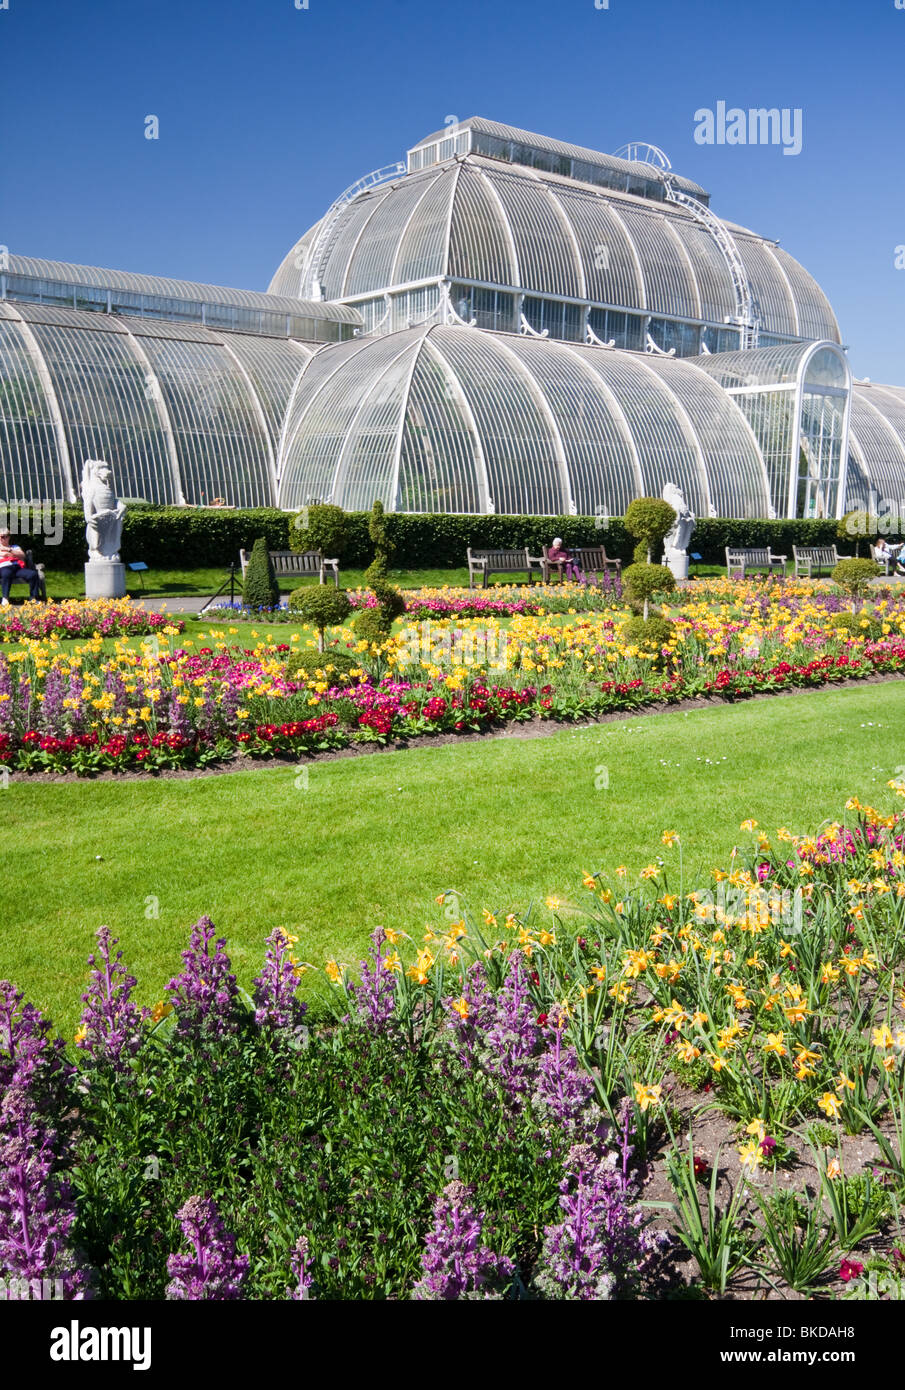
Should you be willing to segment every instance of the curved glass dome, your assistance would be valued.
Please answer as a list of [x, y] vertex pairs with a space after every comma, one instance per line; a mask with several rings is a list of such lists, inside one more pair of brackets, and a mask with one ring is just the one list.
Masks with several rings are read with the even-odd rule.
[[634, 496], [661, 493], [665, 481], [678, 483], [698, 516], [757, 517], [769, 513], [769, 481], [757, 439], [732, 398], [698, 367], [686, 362], [460, 327], [434, 325], [321, 349], [301, 372], [288, 410], [278, 458], [278, 499], [283, 508], [298, 507], [315, 498], [330, 500], [350, 510], [368, 508], [378, 497], [388, 509], [408, 512], [621, 515]]
[[[738, 308], [730, 267], [708, 227], [682, 206], [595, 186], [580, 180], [471, 153], [367, 189], [335, 209], [292, 248], [273, 278], [269, 292], [285, 297], [311, 295], [317, 287], [325, 299], [359, 303], [365, 313], [368, 299], [442, 281], [452, 284], [454, 301], [466, 288], [507, 291], [512, 303], [503, 306], [504, 320], [479, 325], [518, 328], [517, 313], [524, 312], [533, 326], [560, 338], [582, 340], [585, 335], [580, 317], [557, 330], [533, 299], [591, 308], [591, 324], [598, 336], [612, 332], [608, 321], [595, 326], [595, 312], [610, 309], [650, 318], [647, 327], [662, 348], [673, 345], [674, 336], [664, 337], [660, 320], [710, 326], [710, 347], [721, 347], [719, 335]], [[841, 340], [829, 301], [810, 275], [780, 248], [745, 229], [724, 222], [735, 243], [756, 301], [762, 333], [770, 338]], [[474, 315], [471, 303], [462, 317]], [[699, 351], [693, 339], [688, 352]]]
[[855, 381], [852, 396], [848, 485], [846, 492], [846, 510], [869, 506], [871, 491], [876, 495], [875, 511], [885, 501], [885, 511], [905, 512], [905, 388]]
[[281, 424], [294, 382], [314, 349], [294, 340], [213, 331], [199, 326], [37, 304], [0, 302], [0, 481], [7, 499], [76, 499], [84, 459], [108, 459], [119, 495], [160, 503], [206, 504], [218, 497], [236, 506], [272, 505], [275, 499], [276, 454]]

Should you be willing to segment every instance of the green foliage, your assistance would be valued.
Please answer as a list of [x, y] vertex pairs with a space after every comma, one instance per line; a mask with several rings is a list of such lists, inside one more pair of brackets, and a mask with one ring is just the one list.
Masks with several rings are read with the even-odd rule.
[[391, 624], [387, 625], [380, 607], [362, 607], [356, 615], [354, 622], [356, 634], [361, 638], [371, 643], [379, 644], [385, 641], [389, 634]]
[[[462, 567], [468, 546], [487, 548], [528, 548], [537, 555], [553, 534], [561, 536], [567, 548], [605, 544], [608, 555], [628, 563], [633, 557], [633, 539], [621, 518], [611, 518], [602, 530], [599, 517], [388, 513], [382, 518], [396, 567], [409, 569]], [[131, 503], [124, 520], [121, 551], [125, 560], [144, 560], [150, 568], [183, 571], [188, 567], [225, 569], [258, 536], [265, 535], [270, 550], [297, 548], [300, 540], [291, 515], [271, 507], [254, 509], [157, 506]], [[697, 520], [693, 543], [705, 564], [725, 564], [725, 546], [771, 547], [775, 552], [791, 554], [791, 546], [827, 546], [837, 542], [837, 521], [703, 518]], [[19, 537], [50, 570], [78, 573], [85, 562], [85, 522], [81, 507], [68, 504], [62, 508], [63, 540], [41, 535]], [[373, 560], [374, 548], [369, 532], [370, 512], [345, 513], [343, 561], [346, 568], [363, 569]]]
[[359, 669], [359, 663], [356, 657], [343, 650], [329, 648], [322, 652], [306, 648], [292, 653], [287, 662], [287, 675], [292, 678], [300, 674], [310, 675], [319, 670], [324, 670], [328, 665], [332, 665], [336, 677], [348, 676], [353, 669]]
[[854, 634], [872, 640], [878, 639], [882, 633], [882, 623], [876, 618], [862, 614], [842, 613], [833, 615], [831, 620], [834, 627], [841, 627]]
[[695, 1171], [693, 1142], [689, 1133], [687, 1150], [684, 1154], [673, 1145], [667, 1155], [667, 1173], [676, 1198], [676, 1236], [698, 1263], [703, 1284], [713, 1292], [724, 1294], [729, 1279], [752, 1255], [752, 1241], [741, 1232], [739, 1219], [744, 1193], [744, 1183], [738, 1183], [727, 1205], [720, 1208], [717, 1191], [719, 1180], [719, 1153], [713, 1162], [709, 1180], [704, 1190], [704, 1202], [702, 1211]]
[[655, 593], [671, 593], [675, 588], [675, 577], [667, 566], [656, 565], [639, 562], [628, 567], [623, 573], [623, 590], [630, 603], [634, 606], [643, 606], [643, 616], [646, 621], [649, 615], [649, 601]]
[[869, 591], [869, 580], [881, 574], [881, 567], [873, 560], [853, 558], [840, 561], [833, 570], [831, 576], [832, 580], [846, 590], [852, 600], [854, 613], [856, 601]]
[[266, 538], [261, 536], [255, 540], [246, 570], [243, 587], [243, 602], [246, 607], [251, 609], [276, 607], [279, 602], [280, 593]]
[[291, 549], [301, 552], [314, 550], [329, 558], [338, 558], [342, 556], [347, 546], [348, 532], [346, 513], [340, 507], [325, 503], [315, 503], [301, 510], [293, 516], [289, 528], [289, 540]]
[[674, 623], [658, 615], [654, 615], [647, 618], [635, 617], [629, 620], [621, 632], [621, 641], [647, 649], [659, 649], [667, 645], [673, 640], [676, 631]]
[[810, 1200], [805, 1204], [796, 1194], [780, 1190], [766, 1198], [756, 1197], [762, 1217], [760, 1229], [769, 1255], [767, 1267], [781, 1276], [792, 1290], [805, 1294], [810, 1293], [822, 1282], [833, 1259], [836, 1243], [833, 1233], [823, 1229], [821, 1204]]
[[302, 587], [293, 591], [289, 598], [289, 607], [305, 621], [317, 629], [319, 637], [319, 649], [323, 651], [323, 633], [326, 628], [340, 625], [349, 617], [351, 607], [346, 590], [335, 588], [329, 585], [313, 585]]
[[365, 574], [366, 583], [376, 590], [377, 585], [385, 583], [390, 561], [395, 553], [396, 547], [389, 534], [384, 506], [380, 500], [375, 500], [368, 521], [368, 533], [374, 549], [373, 559]]
[[661, 542], [676, 520], [676, 513], [673, 507], [662, 499], [654, 497], [645, 497], [633, 500], [626, 509], [624, 520], [626, 530], [639, 541], [634, 552], [634, 558], [637, 563], [651, 562], [653, 548]]

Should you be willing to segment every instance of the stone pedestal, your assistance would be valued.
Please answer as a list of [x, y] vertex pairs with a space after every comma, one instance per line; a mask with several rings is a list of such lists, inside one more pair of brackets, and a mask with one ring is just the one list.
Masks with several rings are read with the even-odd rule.
[[689, 571], [689, 560], [687, 552], [683, 550], [667, 549], [664, 556], [665, 563], [670, 569], [677, 581], [687, 580]]
[[87, 599], [110, 598], [120, 598], [126, 596], [125, 566], [121, 561], [105, 560], [91, 560], [85, 564], [85, 594]]

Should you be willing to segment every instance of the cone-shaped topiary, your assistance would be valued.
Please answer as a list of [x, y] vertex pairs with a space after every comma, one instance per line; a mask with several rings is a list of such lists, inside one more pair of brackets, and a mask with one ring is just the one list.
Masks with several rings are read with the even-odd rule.
[[643, 617], [646, 622], [649, 616], [649, 599], [657, 592], [671, 593], [674, 589], [676, 581], [669, 567], [642, 563], [635, 563], [624, 571], [622, 578], [623, 582], [623, 590], [630, 602], [637, 605], [643, 605]]
[[253, 609], [272, 609], [279, 605], [279, 586], [270, 556], [266, 539], [262, 537], [255, 540], [246, 570], [243, 587], [243, 602], [246, 607]]
[[624, 523], [627, 531], [639, 541], [634, 552], [634, 560], [638, 563], [651, 563], [653, 549], [661, 542], [676, 520], [677, 515], [673, 507], [662, 499], [654, 497], [642, 497], [631, 502], [625, 512]]
[[318, 651], [324, 652], [324, 630], [328, 627], [338, 626], [347, 619], [352, 610], [346, 590], [323, 585], [312, 585], [297, 589], [290, 595], [289, 606], [291, 610], [298, 613], [304, 621], [315, 627], [318, 633]]

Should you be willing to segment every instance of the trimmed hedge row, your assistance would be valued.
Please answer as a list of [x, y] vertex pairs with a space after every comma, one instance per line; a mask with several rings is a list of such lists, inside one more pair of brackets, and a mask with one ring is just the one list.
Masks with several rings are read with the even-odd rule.
[[[395, 548], [394, 566], [404, 569], [464, 567], [467, 548], [530, 547], [534, 554], [559, 535], [566, 546], [605, 544], [608, 554], [631, 564], [635, 544], [620, 519], [611, 519], [603, 529], [594, 517], [550, 517], [386, 514], [387, 536]], [[121, 552], [125, 562], [142, 560], [152, 569], [226, 568], [242, 547], [250, 550], [256, 538], [264, 535], [270, 549], [289, 549], [290, 514], [274, 509], [203, 509], [131, 505], [124, 522]], [[689, 548], [700, 553], [705, 563], [724, 564], [726, 545], [768, 546], [792, 558], [792, 545], [839, 545], [843, 553], [855, 554], [855, 542], [837, 542], [836, 520], [729, 520], [700, 518]], [[64, 507], [62, 544], [48, 545], [48, 538], [36, 536], [29, 541], [36, 558], [52, 570], [79, 571], [87, 558], [82, 508], [74, 505]], [[348, 513], [348, 541], [341, 561], [345, 568], [364, 569], [373, 559], [373, 545], [368, 532], [369, 513]]]

